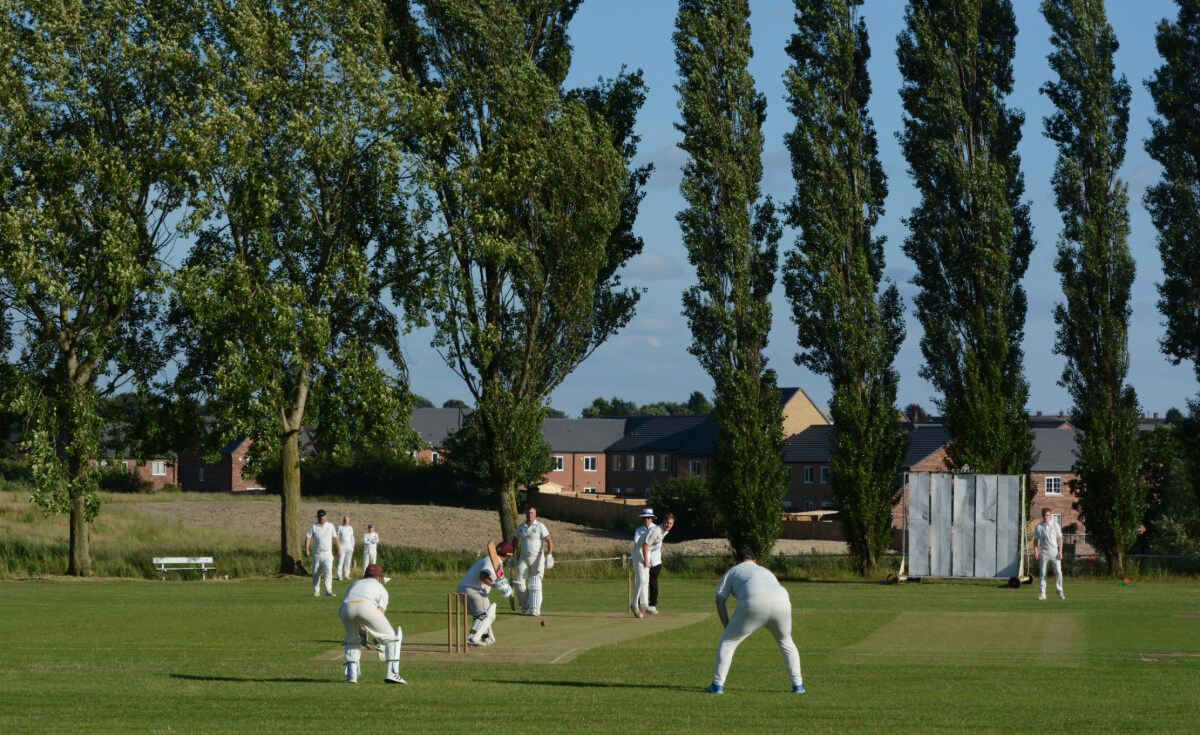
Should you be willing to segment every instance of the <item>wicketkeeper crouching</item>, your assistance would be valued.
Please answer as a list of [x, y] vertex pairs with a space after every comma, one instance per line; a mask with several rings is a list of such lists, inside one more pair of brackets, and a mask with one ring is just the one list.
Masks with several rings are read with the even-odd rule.
[[401, 649], [402, 632], [400, 627], [392, 628], [385, 615], [389, 600], [389, 596], [383, 584], [383, 569], [375, 563], [366, 568], [364, 578], [353, 583], [348, 590], [339, 611], [339, 616], [345, 628], [344, 638], [346, 683], [356, 683], [361, 672], [360, 663], [363, 637], [360, 631], [364, 631], [380, 645], [387, 665], [385, 682], [396, 684], [408, 683], [399, 675], [399, 661]]
[[474, 619], [467, 640], [468, 644], [474, 646], [485, 646], [492, 645], [497, 641], [491, 629], [496, 617], [496, 605], [489, 602], [488, 597], [493, 586], [506, 598], [512, 597], [514, 593], [503, 572], [503, 561], [513, 554], [514, 548], [512, 544], [506, 541], [495, 546], [499, 559], [499, 564], [494, 564], [489, 554], [484, 554], [468, 571], [458, 585], [457, 592], [466, 595], [468, 612]]

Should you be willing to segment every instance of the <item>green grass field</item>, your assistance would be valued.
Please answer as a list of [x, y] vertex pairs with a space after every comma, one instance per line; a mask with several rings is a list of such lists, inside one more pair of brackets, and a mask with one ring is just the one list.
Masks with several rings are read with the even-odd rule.
[[438, 732], [443, 733], [706, 732], [1112, 732], [1193, 733], [1200, 729], [1200, 592], [1195, 582], [1080, 582], [1068, 579], [1068, 601], [1037, 602], [1031, 588], [1015, 591], [991, 584], [788, 583], [808, 694], [791, 695], [775, 642], [759, 631], [739, 649], [723, 697], [700, 693], [711, 677], [720, 624], [711, 612], [714, 582], [664, 577], [661, 607], [669, 614], [641, 621], [619, 615], [626, 596], [625, 579], [555, 581], [547, 580], [546, 626], [504, 613], [497, 626], [498, 646], [456, 657], [443, 653], [446, 595], [456, 580], [392, 580], [390, 619], [403, 627], [409, 651], [401, 660], [407, 688], [383, 684], [383, 663], [364, 653], [362, 684], [341, 684], [339, 598], [313, 598], [307, 579], [162, 582], [158, 580], [0, 581], [0, 654], [6, 674], [0, 682], [0, 733], [161, 733]]

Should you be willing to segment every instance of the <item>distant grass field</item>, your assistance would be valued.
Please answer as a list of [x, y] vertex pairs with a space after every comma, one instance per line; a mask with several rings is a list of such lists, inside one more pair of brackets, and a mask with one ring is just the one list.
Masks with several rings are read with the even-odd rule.
[[713, 582], [664, 576], [661, 608], [679, 618], [641, 621], [617, 615], [625, 603], [625, 580], [547, 580], [545, 629], [526, 619], [502, 614], [497, 647], [455, 660], [435, 650], [445, 631], [445, 596], [458, 578], [392, 580], [390, 619], [401, 625], [412, 648], [401, 664], [408, 687], [384, 686], [382, 663], [365, 654], [363, 683], [341, 684], [339, 598], [313, 598], [306, 579], [209, 581], [69, 580], [0, 582], [0, 733], [185, 733], [414, 732], [463, 733], [685, 732], [926, 733], [934, 732], [1195, 733], [1200, 726], [1200, 588], [1193, 582], [1067, 582], [1068, 601], [1035, 601], [1036, 591], [982, 583], [788, 583], [808, 694], [791, 695], [776, 646], [764, 631], [741, 646], [722, 697], [700, 693], [710, 680], [720, 624], [712, 613]]

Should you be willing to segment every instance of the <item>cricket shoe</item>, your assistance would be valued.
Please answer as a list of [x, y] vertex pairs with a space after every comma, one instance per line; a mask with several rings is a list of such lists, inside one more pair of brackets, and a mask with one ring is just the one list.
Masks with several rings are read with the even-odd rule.
[[385, 678], [385, 683], [392, 684], [396, 684], [407, 685], [407, 682], [397, 674], [388, 674]]
[[805, 693], [805, 689], [804, 689], [803, 685], [793, 685], [793, 693], [801, 694]]
[[1059, 592], [1058, 595], [1059, 599], [1061, 600], [1065, 600], [1065, 595], [1063, 592]]
[[355, 684], [359, 683], [357, 677], [351, 676], [352, 677], [348, 677], [345, 681], [346, 684]]
[[723, 686], [714, 684], [712, 684], [703, 690], [704, 693], [717, 694], [723, 694], [724, 690]]
[[643, 607], [643, 612], [650, 615], [655, 615], [659, 614], [659, 613], [656, 607]]
[[325, 592], [325, 596], [329, 596], [333, 598], [334, 594], [332, 591], [328, 590]]
[[1041, 600], [1046, 600], [1046, 596], [1043, 594], [1042, 594], [1036, 599]]
[[630, 609], [634, 616], [639, 619], [644, 617], [643, 613], [640, 611], [636, 605], [630, 605]]

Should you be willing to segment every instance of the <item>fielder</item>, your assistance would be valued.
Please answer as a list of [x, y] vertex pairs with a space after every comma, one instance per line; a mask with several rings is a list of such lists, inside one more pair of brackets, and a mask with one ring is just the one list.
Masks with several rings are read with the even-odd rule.
[[385, 615], [390, 600], [383, 583], [383, 570], [377, 565], [368, 565], [364, 578], [351, 584], [338, 612], [345, 629], [344, 640], [346, 683], [357, 683], [361, 670], [360, 661], [363, 642], [368, 634], [383, 647], [383, 654], [387, 665], [385, 683], [408, 684], [399, 674], [399, 663], [402, 635], [400, 626], [393, 630]]
[[337, 532], [340, 548], [337, 569], [337, 576], [338, 580], [351, 578], [355, 540], [354, 530], [350, 525], [348, 517], [344, 517], [342, 525], [337, 528]]
[[[756, 564], [754, 553], [746, 548], [738, 553], [738, 563], [722, 577], [716, 592], [716, 609], [725, 629], [718, 648], [715, 673], [712, 684], [703, 691], [720, 695], [724, 690], [724, 684], [734, 653], [741, 642], [759, 628], [766, 627], [776, 639], [791, 681], [793, 693], [804, 693], [799, 655], [791, 637], [791, 607], [789, 595], [771, 572]], [[738, 601], [732, 620], [728, 616], [726, 602], [731, 593]]]
[[496, 551], [500, 558], [500, 564], [494, 564], [489, 554], [484, 554], [477, 562], [472, 565], [458, 586], [457, 592], [466, 595], [469, 614], [474, 618], [467, 640], [468, 644], [474, 646], [484, 646], [493, 645], [496, 641], [491, 629], [496, 617], [496, 605], [489, 602], [488, 597], [493, 586], [497, 587], [506, 599], [514, 594], [507, 580], [503, 576], [502, 561], [513, 553], [513, 546], [507, 542], [502, 542], [496, 546]]
[[1061, 530], [1058, 524], [1054, 523], [1050, 508], [1046, 507], [1042, 509], [1043, 522], [1035, 528], [1034, 539], [1034, 554], [1035, 560], [1040, 560], [1040, 587], [1039, 600], [1046, 600], [1047, 567], [1052, 564], [1056, 577], [1056, 588], [1059, 599], [1065, 599], [1063, 583], [1061, 563], [1063, 555], [1063, 538]]
[[368, 565], [377, 563], [377, 547], [379, 540], [378, 534], [375, 530], [374, 524], [368, 524], [367, 531], [364, 535], [363, 540], [363, 562], [364, 570]]
[[662, 548], [666, 536], [672, 529], [675, 523], [674, 513], [667, 513], [662, 525], [652, 525], [644, 540], [644, 544], [650, 548], [649, 554], [650, 566], [648, 577], [648, 605], [641, 610], [644, 614], [658, 615], [657, 604], [659, 591], [658, 582], [663, 566], [662, 557]]
[[536, 507], [529, 507], [526, 512], [526, 521], [518, 527], [513, 541], [521, 543], [515, 575], [512, 580], [523, 614], [527, 613], [533, 616], [541, 616], [542, 584], [545, 570], [554, 567], [553, 552], [554, 543], [546, 526], [538, 520]]
[[305, 554], [311, 554], [311, 559], [314, 590], [313, 596], [319, 596], [320, 578], [324, 575], [326, 590], [326, 596], [333, 596], [332, 587], [332, 573], [333, 561], [332, 546], [336, 544], [340, 547], [333, 525], [326, 521], [326, 511], [318, 510], [316, 523], [312, 525], [306, 535]]
[[649, 572], [652, 565], [650, 556], [651, 546], [646, 544], [646, 540], [652, 529], [658, 528], [654, 525], [655, 516], [652, 508], [645, 508], [639, 517], [644, 520], [644, 525], [635, 531], [631, 554], [634, 576], [634, 590], [630, 610], [636, 618], [644, 618], [644, 612], [649, 606]]

